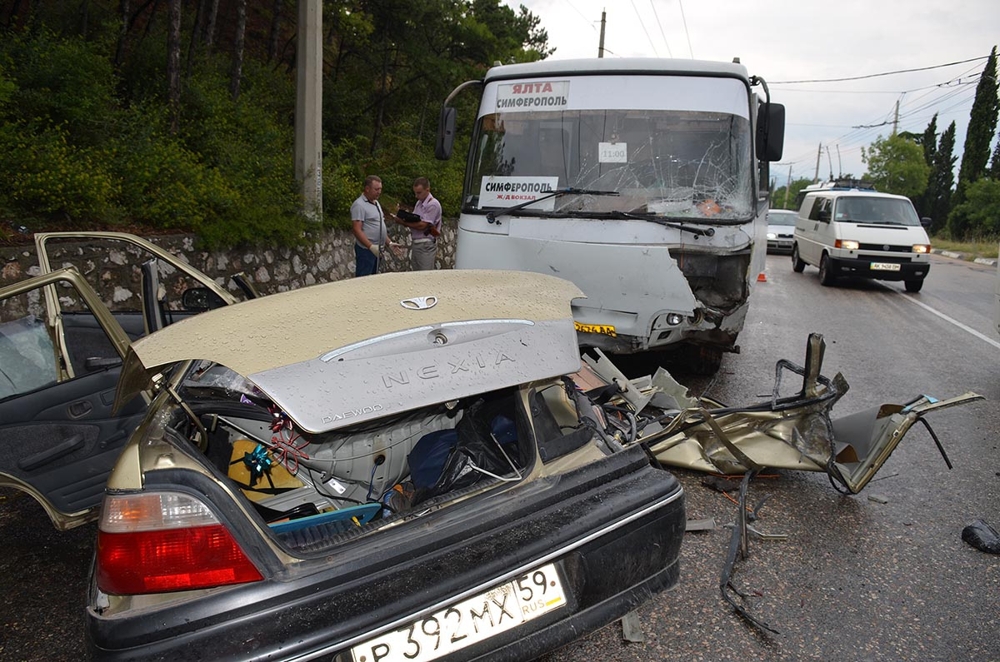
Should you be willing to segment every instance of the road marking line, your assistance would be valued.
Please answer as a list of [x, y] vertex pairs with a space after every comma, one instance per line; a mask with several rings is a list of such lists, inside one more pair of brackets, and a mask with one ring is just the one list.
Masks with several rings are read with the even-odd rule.
[[1000, 343], [994, 340], [964, 324], [950, 317], [928, 305], [919, 301], [908, 295], [904, 295], [903, 298], [923, 308], [946, 321], [999, 349], [1000, 349]]

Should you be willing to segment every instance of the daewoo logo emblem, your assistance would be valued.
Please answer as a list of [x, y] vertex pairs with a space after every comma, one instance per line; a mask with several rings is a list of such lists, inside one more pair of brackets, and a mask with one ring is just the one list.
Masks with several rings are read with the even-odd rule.
[[410, 310], [426, 310], [435, 306], [439, 302], [436, 296], [424, 296], [405, 299], [400, 302], [403, 307]]

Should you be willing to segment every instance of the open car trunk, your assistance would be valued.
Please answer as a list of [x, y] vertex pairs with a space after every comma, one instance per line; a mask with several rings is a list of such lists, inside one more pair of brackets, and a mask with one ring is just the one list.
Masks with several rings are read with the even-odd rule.
[[[139, 437], [200, 449], [217, 472], [231, 481], [229, 488], [246, 499], [286, 550], [317, 551], [374, 521], [383, 522], [420, 506], [437, 505], [493, 484], [513, 483], [552, 472], [545, 465], [563, 457], [560, 468], [602, 457], [591, 429], [580, 429], [581, 415], [560, 376], [576, 372], [580, 365], [572, 319], [565, 313], [569, 299], [580, 292], [571, 284], [551, 278], [550, 290], [527, 301], [504, 304], [525, 290], [524, 279], [538, 281], [537, 275], [514, 275], [498, 284], [493, 272], [465, 272], [461, 281], [449, 282], [452, 297], [413, 297], [406, 276], [383, 277], [372, 283], [382, 295], [375, 298], [365, 282], [352, 284], [357, 301], [329, 295], [323, 285], [292, 293], [299, 334], [276, 346], [275, 338], [288, 338], [283, 321], [290, 296], [263, 298], [176, 323], [130, 347], [117, 396], [122, 402], [167, 365], [178, 366], [160, 386], [166, 393], [155, 407], [162, 412]], [[369, 306], [370, 326], [382, 333], [359, 339], [349, 325], [340, 330], [334, 321], [355, 307]], [[257, 331], [235, 341], [223, 331], [245, 320], [251, 306]], [[139, 453], [139, 474], [165, 467], [161, 453]], [[490, 287], [497, 296], [489, 304], [490, 318], [474, 317], [485, 305], [474, 300]], [[111, 480], [111, 488], [135, 489], [134, 483]], [[313, 325], [328, 325], [321, 333], [305, 333]], [[576, 452], [578, 460], [563, 459]]]

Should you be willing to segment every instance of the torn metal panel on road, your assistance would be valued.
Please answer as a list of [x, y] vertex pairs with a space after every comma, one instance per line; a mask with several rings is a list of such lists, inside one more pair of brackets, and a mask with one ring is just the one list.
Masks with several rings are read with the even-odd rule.
[[[741, 474], [766, 468], [826, 472], [838, 489], [857, 494], [869, 483], [913, 425], [920, 421], [927, 428], [950, 468], [945, 451], [924, 417], [930, 412], [983, 399], [972, 391], [943, 401], [923, 395], [905, 404], [884, 404], [834, 420], [830, 410], [849, 388], [846, 379], [839, 373], [831, 379], [821, 374], [825, 344], [821, 335], [812, 333], [809, 337], [804, 367], [783, 359], [776, 363], [774, 388], [771, 399], [740, 407], [730, 407], [706, 398], [695, 400], [662, 368], [649, 380], [627, 380], [603, 354], [596, 360], [586, 359], [588, 377], [574, 380], [591, 394], [595, 376], [620, 390], [618, 402], [639, 420], [634, 438], [622, 439], [623, 443], [642, 442], [662, 464], [712, 473]], [[789, 372], [802, 377], [802, 387], [796, 395], [780, 397], [782, 378]], [[614, 437], [616, 428], [609, 425], [607, 432]]]

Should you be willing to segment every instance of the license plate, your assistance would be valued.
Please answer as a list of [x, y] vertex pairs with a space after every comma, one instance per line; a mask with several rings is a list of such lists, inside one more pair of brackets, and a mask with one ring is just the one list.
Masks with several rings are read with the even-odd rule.
[[607, 335], [614, 337], [616, 336], [616, 328], [612, 325], [586, 324], [578, 322], [574, 322], [575, 326], [577, 332], [591, 333]]
[[566, 599], [555, 565], [548, 564], [476, 596], [454, 604], [396, 630], [379, 636], [353, 647], [351, 652], [354, 662], [424, 662], [436, 659], [516, 627], [566, 605]]
[[900, 271], [900, 265], [897, 263], [871, 263], [871, 270]]

